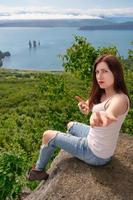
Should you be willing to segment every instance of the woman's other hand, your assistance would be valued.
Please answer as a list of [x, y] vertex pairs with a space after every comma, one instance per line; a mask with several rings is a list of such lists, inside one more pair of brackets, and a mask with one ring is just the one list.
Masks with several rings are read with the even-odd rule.
[[75, 99], [79, 102], [78, 105], [79, 109], [83, 114], [88, 115], [89, 111], [88, 101], [89, 100], [85, 101], [79, 96], [75, 96]]
[[90, 126], [92, 127], [96, 126], [97, 127], [105, 127], [118, 120], [117, 119], [114, 115], [110, 114], [112, 113], [107, 113], [103, 111], [99, 111], [101, 112], [96, 112], [92, 113], [91, 117], [90, 118]]

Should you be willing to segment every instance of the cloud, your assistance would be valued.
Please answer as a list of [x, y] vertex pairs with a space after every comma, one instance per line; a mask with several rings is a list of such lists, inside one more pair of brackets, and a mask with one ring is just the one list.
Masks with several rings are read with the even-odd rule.
[[106, 17], [109, 16], [133, 16], [133, 8], [126, 8], [104, 9], [85, 9], [87, 10], [79, 9], [61, 9], [63, 10], [53, 8], [51, 7], [9, 7], [0, 5], [0, 19], [85, 19], [100, 18], [104, 16]]

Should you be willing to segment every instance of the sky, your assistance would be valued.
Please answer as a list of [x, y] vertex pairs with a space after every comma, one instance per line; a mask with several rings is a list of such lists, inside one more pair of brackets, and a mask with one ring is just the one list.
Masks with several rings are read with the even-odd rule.
[[109, 17], [116, 16], [132, 16], [133, 18], [133, 0], [69, 0], [16, 0], [0, 0], [0, 20], [5, 19], [61, 19], [59, 18], [68, 19], [79, 19], [100, 18], [103, 16], [107, 17], [108, 15]]

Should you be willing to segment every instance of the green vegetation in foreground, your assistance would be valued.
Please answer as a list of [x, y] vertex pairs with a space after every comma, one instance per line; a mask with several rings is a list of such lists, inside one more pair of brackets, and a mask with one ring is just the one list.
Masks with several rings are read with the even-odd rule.
[[[93, 47], [88, 44], [81, 38], [76, 38], [76, 44], [67, 50], [67, 55], [63, 56], [64, 68], [69, 72], [52, 73], [28, 71], [10, 70], [0, 69], [0, 198], [1, 200], [18, 198], [18, 196], [25, 185], [33, 189], [37, 184], [37, 182], [29, 183], [26, 180], [25, 175], [27, 170], [36, 161], [41, 143], [42, 134], [45, 130], [50, 129], [59, 130], [65, 132], [67, 123], [72, 120], [76, 120], [85, 123], [89, 123], [89, 116], [87, 117], [81, 114], [78, 109], [77, 103], [74, 99], [75, 95], [79, 95], [86, 99], [88, 95], [89, 87], [91, 84], [91, 76], [90, 74], [91, 70], [92, 56], [88, 54], [91, 47], [91, 54], [93, 54], [93, 58], [101, 53], [108, 52], [106, 51], [116, 52], [116, 48], [102, 48], [96, 51]], [[133, 73], [133, 66], [132, 64], [133, 52], [130, 50], [130, 56], [127, 62], [123, 61], [125, 65], [125, 77], [131, 99], [133, 101], [133, 91], [132, 87]], [[132, 122], [133, 114], [132, 106], [122, 128], [122, 132], [133, 135], [133, 126]], [[58, 154], [59, 149], [57, 149], [52, 159]], [[80, 55], [83, 63], [82, 68], [80, 65]], [[84, 47], [87, 50], [83, 52], [87, 55], [86, 56], [82, 55]], [[88, 77], [83, 77], [84, 73], [88, 73]], [[75, 65], [75, 61], [79, 63], [79, 65]], [[71, 65], [76, 66], [72, 70]], [[130, 63], [130, 68], [127, 67]]]
[[[66, 126], [68, 121], [72, 120], [76, 120], [88, 123], [87, 117], [83, 117], [78, 110], [77, 103], [74, 98], [75, 96], [79, 94], [85, 98], [87, 98], [87, 89], [82, 81], [67, 73], [54, 73], [56, 74], [49, 73], [31, 72], [8, 70], [1, 70], [0, 71], [0, 146], [1, 150], [0, 159], [0, 199], [4, 200], [6, 197], [11, 196], [14, 198], [21, 190], [22, 186], [26, 184], [25, 174], [27, 169], [35, 163], [38, 155], [38, 151], [41, 144], [42, 133], [49, 128], [66, 132]], [[29, 186], [34, 187], [35, 183]]]

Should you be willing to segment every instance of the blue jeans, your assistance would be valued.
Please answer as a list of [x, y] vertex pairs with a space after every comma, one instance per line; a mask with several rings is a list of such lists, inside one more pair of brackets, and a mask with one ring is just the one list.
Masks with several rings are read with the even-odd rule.
[[46, 166], [52, 155], [56, 147], [59, 147], [69, 153], [83, 161], [91, 165], [97, 166], [104, 165], [112, 159], [110, 158], [105, 159], [97, 157], [91, 150], [88, 145], [87, 136], [88, 136], [90, 127], [88, 125], [77, 122], [74, 122], [72, 126], [67, 132], [68, 133], [64, 133], [57, 131], [57, 132], [56, 136], [54, 138], [50, 139], [47, 145], [43, 144], [40, 149], [40, 153], [38, 161], [37, 159], [36, 168], [39, 170], [43, 170]]

